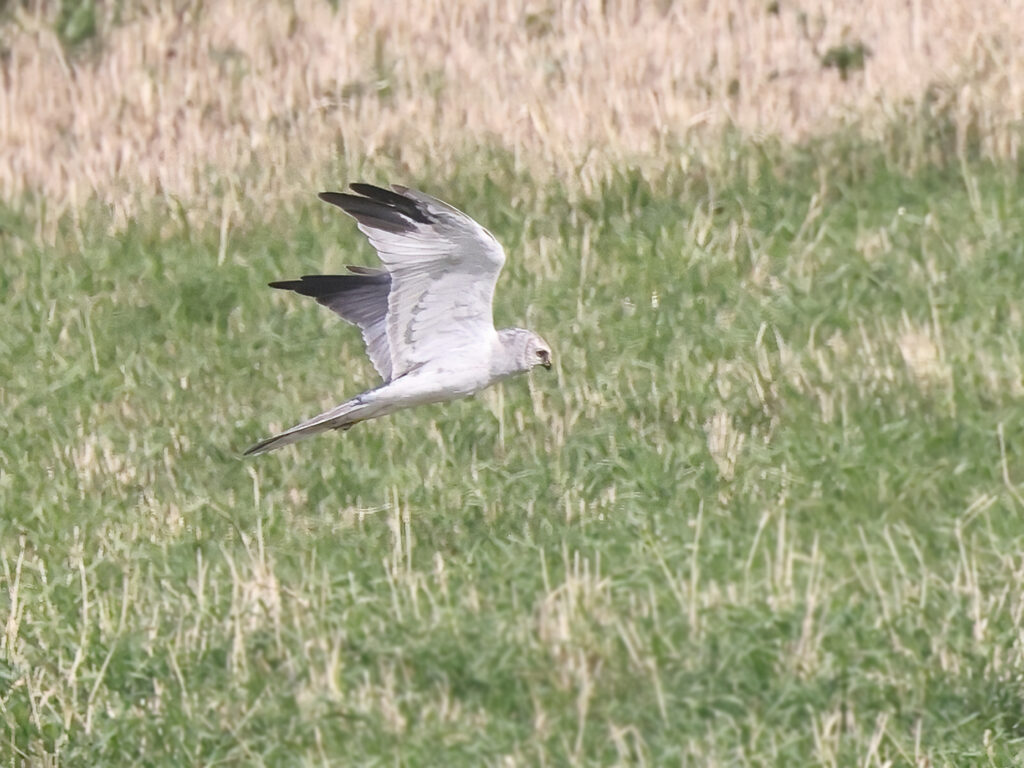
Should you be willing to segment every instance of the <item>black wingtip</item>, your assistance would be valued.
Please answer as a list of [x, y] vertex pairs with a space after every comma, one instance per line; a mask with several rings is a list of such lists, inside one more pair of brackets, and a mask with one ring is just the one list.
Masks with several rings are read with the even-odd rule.
[[354, 270], [352, 274], [332, 275], [304, 275], [300, 279], [275, 281], [268, 284], [272, 288], [292, 291], [304, 296], [312, 297], [335, 310], [345, 319], [349, 319], [348, 315], [333, 305], [334, 298], [341, 294], [350, 294], [354, 291], [370, 292], [386, 305], [386, 300], [391, 278], [385, 271], [368, 269]]
[[360, 195], [406, 212], [420, 213], [416, 202], [412, 199], [397, 191], [406, 189], [398, 186], [395, 191], [369, 184], [357, 182], [350, 184], [350, 189]]
[[324, 191], [317, 194], [320, 200], [339, 207], [343, 207], [344, 198], [349, 196], [344, 193], [329, 191]]
[[378, 199], [389, 196], [396, 197], [400, 197], [387, 189], [379, 186], [363, 182], [354, 182], [349, 184], [350, 189], [359, 194], [372, 199]]
[[[280, 290], [287, 290], [306, 295], [311, 295], [306, 292], [310, 285], [310, 276], [303, 276], [302, 278], [293, 280], [281, 280], [268, 283], [269, 287]], [[312, 279], [315, 279], [320, 276], [316, 276]]]
[[[432, 219], [416, 200], [399, 193], [369, 184], [356, 182], [349, 186], [355, 194], [341, 192], [325, 191], [318, 194], [319, 199], [340, 208], [362, 223], [392, 231], [398, 231], [409, 228], [409, 221], [424, 224], [432, 223]], [[404, 190], [404, 186], [395, 189]]]

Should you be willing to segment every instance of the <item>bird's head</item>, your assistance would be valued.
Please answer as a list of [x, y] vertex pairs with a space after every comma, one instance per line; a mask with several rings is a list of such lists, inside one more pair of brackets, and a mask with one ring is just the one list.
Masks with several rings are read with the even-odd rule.
[[524, 362], [528, 368], [531, 368], [540, 365], [550, 370], [552, 366], [551, 351], [550, 346], [538, 335], [529, 331], [525, 351], [525, 358]]
[[542, 366], [550, 370], [552, 363], [551, 348], [538, 334], [522, 329], [514, 328], [500, 331], [499, 338], [502, 346], [506, 351], [504, 356], [507, 361], [503, 367], [500, 376], [514, 375], [518, 373], [526, 372], [537, 366]]

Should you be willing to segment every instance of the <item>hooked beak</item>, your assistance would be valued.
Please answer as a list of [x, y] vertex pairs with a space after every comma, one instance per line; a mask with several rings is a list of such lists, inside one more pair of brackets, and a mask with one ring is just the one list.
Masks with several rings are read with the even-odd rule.
[[542, 364], [545, 369], [549, 370], [552, 368], [552, 364], [550, 359], [546, 359]]

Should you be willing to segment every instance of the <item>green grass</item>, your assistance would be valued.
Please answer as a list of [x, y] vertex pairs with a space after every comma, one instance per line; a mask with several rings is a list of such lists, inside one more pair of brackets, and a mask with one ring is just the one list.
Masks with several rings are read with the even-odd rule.
[[553, 344], [557, 366], [470, 401], [407, 412], [249, 461], [238, 458], [245, 446], [375, 382], [356, 333], [310, 301], [271, 292], [265, 282], [373, 260], [351, 220], [315, 200], [249, 218], [222, 241], [217, 226], [167, 211], [110, 234], [102, 208], [60, 221], [54, 243], [39, 244], [34, 221], [11, 206], [2, 211], [0, 382], [0, 761], [4, 765], [501, 765], [572, 764], [1009, 766], [1024, 758], [1024, 318], [1024, 192], [1018, 170], [973, 163], [901, 173], [883, 148], [838, 142], [796, 150], [738, 144], [715, 168], [683, 161], [653, 179], [625, 171], [589, 199], [520, 179], [501, 159], [425, 185], [491, 227], [510, 253], [498, 291], [497, 323], [534, 327]]

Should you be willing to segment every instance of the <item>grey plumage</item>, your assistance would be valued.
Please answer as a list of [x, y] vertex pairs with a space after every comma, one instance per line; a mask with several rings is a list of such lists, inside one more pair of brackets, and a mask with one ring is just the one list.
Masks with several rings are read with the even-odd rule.
[[537, 334], [516, 328], [495, 332], [491, 314], [494, 287], [506, 256], [492, 234], [457, 209], [428, 195], [397, 185], [390, 190], [366, 184], [351, 184], [354, 193], [322, 192], [319, 197], [350, 214], [378, 253], [383, 269], [350, 266], [348, 275], [310, 275], [269, 285], [310, 297], [360, 328], [370, 358], [383, 380], [381, 385], [247, 449], [246, 455], [266, 452], [327, 429], [347, 429], [356, 423], [419, 404], [442, 402], [470, 395], [502, 379], [540, 365], [551, 368], [550, 348]]

